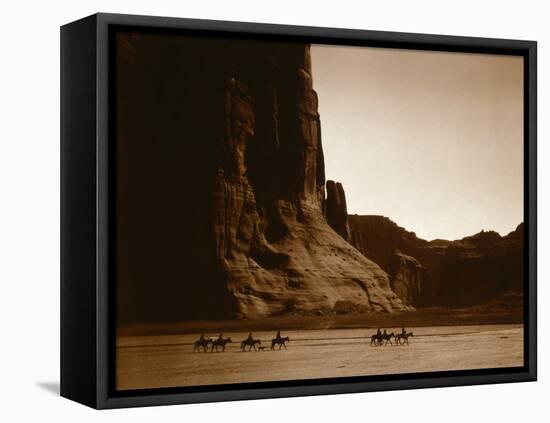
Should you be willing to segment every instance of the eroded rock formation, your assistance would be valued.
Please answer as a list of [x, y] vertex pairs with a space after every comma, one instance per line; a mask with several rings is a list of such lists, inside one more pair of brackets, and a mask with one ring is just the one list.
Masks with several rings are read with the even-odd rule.
[[391, 287], [406, 303], [416, 306], [445, 306], [460, 307], [483, 303], [509, 292], [523, 292], [523, 223], [505, 237], [493, 231], [483, 231], [475, 235], [455, 241], [440, 240], [428, 241], [418, 238], [415, 233], [406, 230], [384, 216], [366, 216], [350, 215], [349, 219], [352, 235], [352, 242], [358, 250], [377, 263], [389, 274]]
[[325, 212], [327, 221], [332, 228], [343, 238], [349, 242], [351, 238], [348, 220], [347, 204], [344, 190], [341, 183], [328, 180], [326, 184], [327, 192], [327, 197], [325, 207]]
[[423, 291], [428, 288], [428, 281], [429, 275], [427, 269], [415, 258], [404, 254], [396, 249], [390, 257], [389, 270], [390, 285], [392, 289], [402, 300], [405, 304], [412, 305], [418, 305], [422, 300]]
[[325, 202], [325, 177], [317, 99], [312, 83], [309, 45], [293, 44], [263, 52], [266, 68], [259, 80], [247, 77], [247, 70], [235, 70], [228, 79], [225, 94], [225, 126], [220, 164], [216, 178], [215, 227], [216, 252], [238, 316], [253, 318], [288, 312], [307, 312], [333, 308], [337, 302], [355, 303], [365, 310], [392, 311], [406, 309], [398, 297], [391, 291], [386, 274], [374, 263], [363, 256], [345, 240], [349, 235], [345, 197], [341, 185], [329, 182], [326, 203], [327, 219], [323, 213]]
[[523, 292], [523, 224], [520, 224], [516, 229], [506, 236], [501, 237], [498, 233], [491, 231], [483, 231], [477, 234], [451, 243], [445, 250], [443, 254], [439, 253], [440, 264], [439, 271], [439, 303], [444, 306], [464, 306], [481, 303], [492, 299], [504, 293], [513, 292]]
[[[121, 322], [175, 321], [192, 318], [258, 318], [287, 312], [312, 313], [345, 309], [392, 312], [407, 309], [390, 287], [386, 272], [346, 242], [345, 199], [336, 185], [325, 199], [325, 174], [317, 96], [313, 88], [309, 45], [301, 43], [282, 43], [134, 34], [119, 34], [117, 40], [117, 182], [117, 279], [118, 317]], [[328, 224], [325, 215], [326, 204], [338, 230], [344, 239]]]

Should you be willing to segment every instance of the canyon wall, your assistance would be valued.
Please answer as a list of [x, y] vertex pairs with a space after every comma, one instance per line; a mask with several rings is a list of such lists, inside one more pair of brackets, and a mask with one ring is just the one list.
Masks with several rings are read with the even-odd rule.
[[485, 231], [456, 241], [438, 240], [428, 241], [418, 238], [415, 233], [407, 231], [386, 217], [373, 215], [367, 216], [350, 215], [349, 220], [352, 236], [352, 243], [366, 256], [378, 263], [389, 275], [391, 287], [405, 302], [416, 307], [435, 306], [462, 307], [484, 303], [508, 292], [523, 293], [523, 223], [508, 235], [502, 236], [493, 231]]
[[[275, 44], [269, 49], [262, 48], [253, 54], [263, 72], [251, 73], [249, 67], [235, 69], [228, 77], [224, 96], [225, 123], [219, 167], [216, 176], [214, 212], [215, 218], [214, 226], [217, 258], [238, 317], [257, 318], [282, 313], [305, 313], [331, 310], [337, 304], [360, 305], [363, 310], [386, 311], [405, 310], [404, 305], [390, 288], [386, 273], [346, 242], [347, 219], [343, 190], [333, 183], [327, 184], [328, 194], [325, 201], [325, 175], [317, 95], [313, 89], [309, 46], [302, 44]], [[342, 226], [330, 227], [324, 214], [325, 208], [328, 215], [346, 223]]]
[[429, 280], [429, 272], [418, 260], [413, 257], [407, 255], [398, 250], [394, 250], [390, 257], [389, 268], [389, 276], [391, 288], [402, 300], [405, 304], [414, 305], [422, 305], [421, 298], [425, 295], [424, 291], [430, 290], [428, 286]]
[[168, 321], [198, 318], [259, 318], [286, 313], [322, 313], [341, 309], [391, 312], [409, 309], [392, 290], [386, 272], [350, 245], [343, 191], [337, 184], [328, 183], [328, 195], [325, 199], [325, 172], [317, 94], [313, 89], [309, 44], [300, 43], [279, 43], [137, 34], [119, 34], [117, 41], [116, 209], [117, 213], [117, 314], [122, 323]]

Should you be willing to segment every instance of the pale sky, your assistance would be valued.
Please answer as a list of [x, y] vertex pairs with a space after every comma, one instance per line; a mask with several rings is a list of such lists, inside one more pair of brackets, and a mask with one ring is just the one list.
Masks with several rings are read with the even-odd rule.
[[326, 172], [326, 177], [343, 183], [346, 194], [349, 213], [385, 215], [423, 239], [457, 239], [485, 230], [495, 230], [503, 235], [513, 230], [523, 219], [523, 58], [508, 56], [338, 46], [312, 45], [313, 85], [318, 94]]

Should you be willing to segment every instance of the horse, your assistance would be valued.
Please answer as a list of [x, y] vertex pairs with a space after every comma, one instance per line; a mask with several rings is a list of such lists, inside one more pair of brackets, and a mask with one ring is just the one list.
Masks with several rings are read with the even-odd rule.
[[370, 345], [373, 346], [378, 346], [382, 345], [383, 340], [382, 338], [382, 334], [374, 334], [371, 336], [371, 340]]
[[256, 345], [260, 346], [261, 344], [261, 340], [255, 340], [251, 338], [248, 338], [241, 342], [241, 350], [244, 351], [246, 346], [249, 346], [248, 352], [249, 350], [250, 352], [253, 347], [255, 351], [256, 349]]
[[217, 353], [219, 351], [218, 348], [222, 346], [222, 352], [224, 352], [227, 344], [232, 342], [230, 337], [229, 339], [229, 337], [225, 339], [224, 338], [220, 336], [221, 337], [211, 340], [212, 344], [211, 352], [213, 352], [215, 347]]
[[409, 344], [408, 338], [413, 336], [413, 332], [406, 332], [402, 333], [398, 333], [395, 337], [396, 343], [398, 343], [400, 345]]
[[286, 337], [279, 337], [272, 339], [271, 346], [271, 350], [274, 350], [274, 346], [277, 344], [279, 344], [279, 351], [283, 345], [284, 346], [286, 350], [287, 348], [285, 343], [290, 341], [289, 337], [288, 336]]
[[384, 345], [386, 346], [388, 343], [389, 342], [392, 346], [393, 344], [390, 338], [394, 337], [395, 339], [395, 335], [392, 331], [390, 334], [384, 333], [380, 335], [381, 341], [380, 346], [385, 341]]
[[390, 334], [388, 334], [384, 332], [379, 334], [377, 333], [371, 336], [371, 341], [370, 345], [378, 346], [387, 345], [388, 341], [392, 346], [393, 344], [390, 338], [395, 337], [395, 335], [392, 331]]
[[194, 352], [198, 350], [200, 352], [201, 346], [204, 350], [205, 353], [208, 349], [208, 347], [212, 342], [212, 340], [208, 339], [200, 338], [202, 339], [197, 340], [194, 345], [193, 352]]

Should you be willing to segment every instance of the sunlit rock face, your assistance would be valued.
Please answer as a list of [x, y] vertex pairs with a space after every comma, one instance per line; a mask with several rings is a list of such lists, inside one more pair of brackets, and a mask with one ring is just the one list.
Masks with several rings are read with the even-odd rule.
[[407, 308], [391, 289], [385, 272], [348, 243], [349, 231], [344, 193], [341, 185], [331, 182], [327, 185], [328, 196], [325, 201], [325, 174], [317, 96], [312, 86], [309, 45], [289, 44], [247, 53], [256, 58], [260, 73], [237, 67], [227, 74], [224, 94], [224, 127], [214, 193], [214, 233], [216, 257], [237, 316], [255, 318], [284, 313], [306, 313], [333, 309], [337, 301], [360, 305], [362, 310], [393, 312]]

